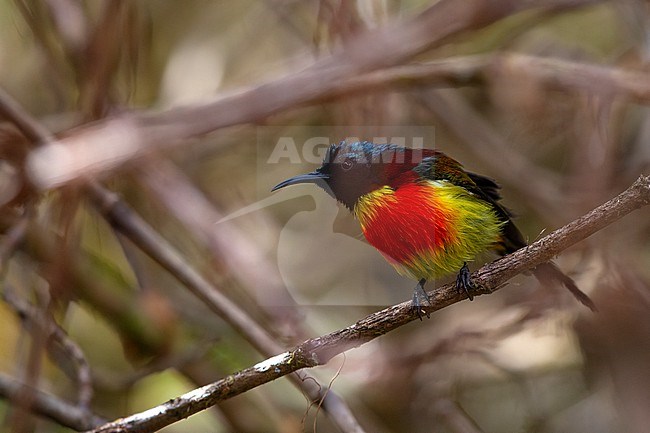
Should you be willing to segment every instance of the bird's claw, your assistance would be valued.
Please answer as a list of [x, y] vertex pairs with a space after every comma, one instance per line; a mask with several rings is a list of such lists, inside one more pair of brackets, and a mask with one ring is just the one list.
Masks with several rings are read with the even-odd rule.
[[456, 289], [460, 292], [465, 292], [469, 300], [472, 301], [473, 297], [470, 290], [475, 289], [475, 286], [471, 279], [471, 273], [466, 263], [464, 263], [459, 272], [456, 279]]
[[424, 289], [424, 280], [420, 280], [414, 290], [412, 301], [412, 307], [416, 312], [419, 318], [422, 322], [422, 314], [424, 313], [428, 319], [430, 317], [430, 313], [423, 308], [423, 306], [426, 307], [431, 306], [428, 295]]

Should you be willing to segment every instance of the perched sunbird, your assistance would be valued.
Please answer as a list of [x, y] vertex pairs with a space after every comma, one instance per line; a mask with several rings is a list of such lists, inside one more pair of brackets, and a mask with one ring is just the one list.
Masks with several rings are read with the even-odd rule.
[[[293, 177], [275, 186], [272, 191], [291, 185], [303, 183], [315, 183], [348, 208], [360, 223], [364, 236], [399, 273], [419, 281], [414, 290], [412, 304], [420, 319], [430, 304], [424, 288], [426, 281], [457, 272], [456, 288], [465, 292], [471, 301], [473, 286], [467, 264], [478, 254], [491, 249], [503, 256], [527, 245], [507, 209], [500, 204], [499, 185], [492, 179], [466, 171], [459, 162], [439, 151], [426, 149], [413, 149], [390, 144], [379, 145], [366, 141], [350, 143], [344, 142], [331, 145], [320, 168], [313, 172]], [[559, 270], [554, 263], [549, 262], [538, 266], [533, 272], [540, 281], [561, 283], [582, 303], [594, 311], [596, 307], [586, 294], [579, 290], [574, 281]]]

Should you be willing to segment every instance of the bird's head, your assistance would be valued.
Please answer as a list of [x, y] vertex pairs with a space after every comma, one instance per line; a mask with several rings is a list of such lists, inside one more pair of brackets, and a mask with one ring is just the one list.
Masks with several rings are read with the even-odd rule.
[[303, 183], [314, 183], [321, 187], [351, 210], [361, 196], [391, 183], [398, 175], [413, 168], [414, 164], [405, 156], [406, 148], [390, 144], [378, 145], [365, 141], [350, 143], [344, 142], [333, 144], [329, 147], [321, 167], [310, 173], [299, 175], [286, 180], [275, 186], [272, 191], [291, 185]]

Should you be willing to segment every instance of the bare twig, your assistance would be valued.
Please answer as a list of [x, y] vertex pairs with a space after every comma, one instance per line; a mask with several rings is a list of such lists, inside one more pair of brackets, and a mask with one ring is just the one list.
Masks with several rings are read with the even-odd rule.
[[84, 175], [96, 174], [116, 167], [154, 148], [176, 145], [187, 139], [205, 134], [224, 127], [256, 121], [281, 111], [322, 100], [347, 80], [366, 72], [395, 65], [439, 44], [464, 31], [482, 27], [519, 11], [530, 9], [545, 11], [595, 4], [595, 0], [534, 2], [503, 0], [459, 2], [453, 0], [441, 0], [414, 17], [389, 23], [377, 29], [365, 32], [347, 43], [344, 50], [323, 58], [302, 71], [265, 83], [254, 88], [223, 96], [212, 102], [174, 109], [159, 113], [147, 112], [135, 112], [91, 125], [66, 138], [34, 151], [28, 161], [31, 180], [42, 189], [55, 187]]
[[[36, 397], [35, 392], [40, 381], [43, 364], [43, 353], [46, 346], [48, 334], [43, 326], [34, 326], [25, 328], [29, 335], [29, 348], [25, 358], [17, 361], [17, 368], [23, 384], [22, 390], [11, 399], [12, 411], [9, 417], [9, 430], [18, 433], [28, 433], [34, 429], [34, 419], [28, 416], [32, 409], [33, 403]], [[34, 292], [36, 303], [33, 313], [37, 323], [44, 323], [50, 296], [36, 286]]]
[[182, 256], [179, 252], [164, 239], [115, 194], [94, 183], [89, 183], [88, 190], [96, 208], [109, 222], [112, 226], [125, 235], [137, 246], [171, 273], [184, 284], [200, 299], [216, 313], [227, 321], [230, 325], [247, 338], [250, 343], [263, 353], [277, 353], [279, 347], [262, 327], [255, 322], [243, 311], [211, 283], [194, 269]]
[[89, 364], [80, 346], [73, 341], [61, 327], [55, 325], [52, 330], [52, 336], [57, 343], [62, 347], [64, 351], [75, 363], [77, 371], [76, 381], [79, 388], [78, 393], [78, 406], [85, 409], [90, 407], [90, 403], [93, 396], [93, 390], [91, 373]]
[[323, 98], [332, 99], [384, 88], [388, 86], [407, 87], [419, 86], [454, 87], [475, 85], [485, 83], [491, 74], [498, 74], [505, 71], [518, 73], [536, 80], [541, 84], [556, 90], [584, 91], [589, 93], [602, 94], [606, 93], [629, 98], [636, 102], [646, 104], [650, 101], [650, 79], [645, 72], [555, 58], [541, 57], [512, 53], [453, 57], [431, 62], [398, 66], [367, 73], [344, 80]]
[[[178, 279], [196, 296], [213, 311], [227, 322], [264, 356], [270, 356], [284, 349], [255, 321], [198, 272], [183, 258], [181, 254], [126, 205], [117, 195], [108, 191], [94, 182], [89, 182], [88, 189], [96, 207], [113, 226]], [[304, 373], [297, 372], [290, 376], [291, 381], [306, 393], [313, 402], [323, 402], [323, 407], [332, 420], [345, 432], [362, 432], [363, 430], [345, 402], [335, 392], [325, 392], [316, 379]]]
[[27, 138], [36, 144], [48, 142], [55, 139], [51, 132], [35, 119], [12, 97], [2, 88], [0, 88], [0, 115], [12, 121], [21, 131]]
[[12, 307], [21, 318], [27, 321], [30, 326], [34, 326], [39, 328], [47, 341], [46, 347], [51, 351], [52, 349], [52, 341], [56, 342], [63, 350], [66, 355], [74, 362], [76, 370], [76, 380], [79, 387], [78, 394], [78, 404], [80, 408], [85, 409], [89, 407], [93, 392], [90, 368], [83, 352], [79, 346], [72, 340], [62, 328], [57, 325], [51, 317], [44, 317], [31, 305], [15, 296], [14, 291], [6, 288], [2, 295], [3, 300]]
[[[238, 331], [257, 349], [266, 356], [283, 351], [282, 347], [259, 325], [190, 266], [181, 255], [114, 194], [110, 192], [97, 183], [92, 181], [87, 184], [89, 192], [107, 219], [112, 222], [136, 244], [180, 280], [200, 299]], [[291, 376], [292, 382], [306, 393], [312, 401], [322, 401], [324, 409], [335, 423], [346, 433], [360, 433], [364, 431], [345, 402], [334, 392], [325, 393], [317, 380], [306, 374], [298, 372]], [[9, 117], [22, 131], [27, 136], [37, 143], [45, 143], [52, 135], [7, 94], [0, 94], [0, 108], [9, 107], [6, 111]]]
[[[296, 316], [294, 299], [288, 295], [285, 285], [276, 266], [270, 263], [267, 256], [260, 249], [255, 241], [244, 233], [234, 228], [218, 230], [214, 221], [220, 221], [224, 216], [216, 206], [208, 200], [174, 164], [165, 160], [157, 160], [138, 173], [138, 177], [146, 187], [153, 191], [159, 199], [175, 217], [182, 221], [191, 233], [211, 250], [215, 256], [222, 260], [231, 273], [247, 288], [264, 287], [262, 303], [272, 299], [275, 304], [293, 308], [283, 308], [281, 313], [282, 321], [287, 322]], [[267, 309], [267, 314], [272, 315], [271, 310]], [[277, 322], [281, 319], [275, 316]]]
[[[558, 177], [552, 172], [534, 164], [512, 148], [495, 128], [490, 125], [480, 113], [475, 110], [457, 94], [449, 93], [452, 91], [432, 89], [417, 96], [427, 108], [434, 112], [460, 139], [467, 143], [470, 150], [479, 155], [481, 159], [499, 172], [501, 181], [505, 181], [524, 196], [532, 198], [528, 201], [541, 210], [540, 215], [547, 213], [556, 214], [565, 207], [560, 207], [558, 201], [560, 183]], [[523, 183], [519, 181], [524, 172], [532, 181]], [[509, 170], [498, 170], [505, 165]], [[474, 144], [481, 143], [480, 147]]]
[[[125, 39], [129, 36], [125, 31], [125, 22], [128, 15], [132, 10], [133, 4], [122, 0], [115, 0], [104, 4], [100, 19], [88, 36], [84, 52], [76, 58], [80, 61], [78, 74], [80, 78], [81, 101], [82, 109], [93, 118], [97, 118], [105, 114], [108, 107], [112, 91], [112, 80], [119, 66], [119, 58], [126, 44]], [[121, 34], [120, 38], [114, 37]]]
[[[484, 82], [488, 74], [494, 74], [501, 70], [522, 73], [553, 89], [558, 89], [621, 96], [643, 104], [650, 103], [650, 79], [642, 71], [628, 71], [617, 68], [563, 60], [515, 54], [460, 57], [424, 64], [401, 66], [360, 75], [347, 76], [331, 84], [314, 89], [302, 99], [276, 101], [280, 95], [266, 95], [267, 87], [280, 86], [281, 82], [274, 82], [227, 97], [206, 105], [200, 105], [158, 114], [136, 112], [89, 126], [64, 139], [36, 152], [30, 157], [32, 170], [31, 175], [40, 186], [45, 188], [55, 186], [83, 175], [111, 169], [155, 146], [165, 146], [197, 134], [190, 132], [180, 134], [173, 116], [184, 117], [186, 111], [192, 110], [198, 116], [207, 116], [214, 111], [217, 120], [222, 106], [232, 108], [238, 116], [214, 125], [214, 129], [235, 124], [250, 122], [298, 104], [308, 104], [391, 86], [411, 87], [415, 85], [458, 86]], [[300, 76], [293, 75], [278, 81], [299, 81]], [[170, 123], [155, 125], [164, 117]], [[253, 98], [265, 96], [252, 105]], [[255, 113], [244, 110], [244, 104], [249, 110], [256, 109]], [[51, 168], [62, 166], [63, 172]]]
[[[212, 406], [217, 402], [234, 396], [298, 370], [327, 363], [333, 356], [363, 344], [400, 327], [416, 319], [417, 315], [413, 310], [410, 302], [405, 302], [372, 314], [348, 327], [323, 336], [308, 340], [290, 350], [213, 383], [192, 391], [146, 411], [106, 424], [92, 431], [93, 433], [128, 432], [151, 432]], [[650, 204], [650, 176], [641, 176], [632, 186], [614, 198], [583, 216], [530, 245], [481, 268], [472, 277], [482, 295], [500, 289], [508, 279], [549, 260], [560, 252], [642, 206]], [[435, 311], [465, 299], [466, 295], [458, 292], [453, 284], [448, 284], [430, 293], [431, 311]]]
[[[37, 390], [29, 389], [33, 395], [33, 399], [31, 403], [31, 410], [35, 413], [50, 419], [62, 425], [79, 431], [92, 428], [105, 422], [104, 419], [95, 415], [86, 409], [75, 405], [72, 405], [56, 397]], [[10, 399], [14, 399], [23, 392], [25, 386], [0, 372], [0, 396]]]
[[0, 273], [4, 272], [6, 268], [6, 265], [12, 255], [18, 246], [24, 239], [29, 224], [29, 220], [31, 216], [29, 212], [21, 216], [15, 224], [6, 232], [5, 237], [0, 244]]
[[184, 367], [196, 362], [207, 354], [213, 347], [214, 343], [214, 339], [204, 339], [203, 341], [199, 341], [196, 346], [181, 353], [170, 354], [156, 359], [135, 371], [119, 378], [113, 374], [107, 375], [95, 373], [92, 381], [96, 388], [115, 392], [124, 390], [133, 386], [139, 381], [152, 374], [171, 369], [182, 371]]

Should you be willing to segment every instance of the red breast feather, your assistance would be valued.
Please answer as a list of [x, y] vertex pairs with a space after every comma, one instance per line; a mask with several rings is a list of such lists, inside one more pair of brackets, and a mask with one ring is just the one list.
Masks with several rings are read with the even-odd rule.
[[366, 239], [385, 256], [388, 261], [401, 273], [417, 279], [424, 278], [429, 279], [458, 271], [465, 261], [471, 260], [479, 253], [493, 246], [500, 240], [501, 223], [488, 203], [480, 200], [463, 188], [446, 181], [408, 181], [395, 187], [385, 186], [360, 197], [353, 211], [359, 220]]

